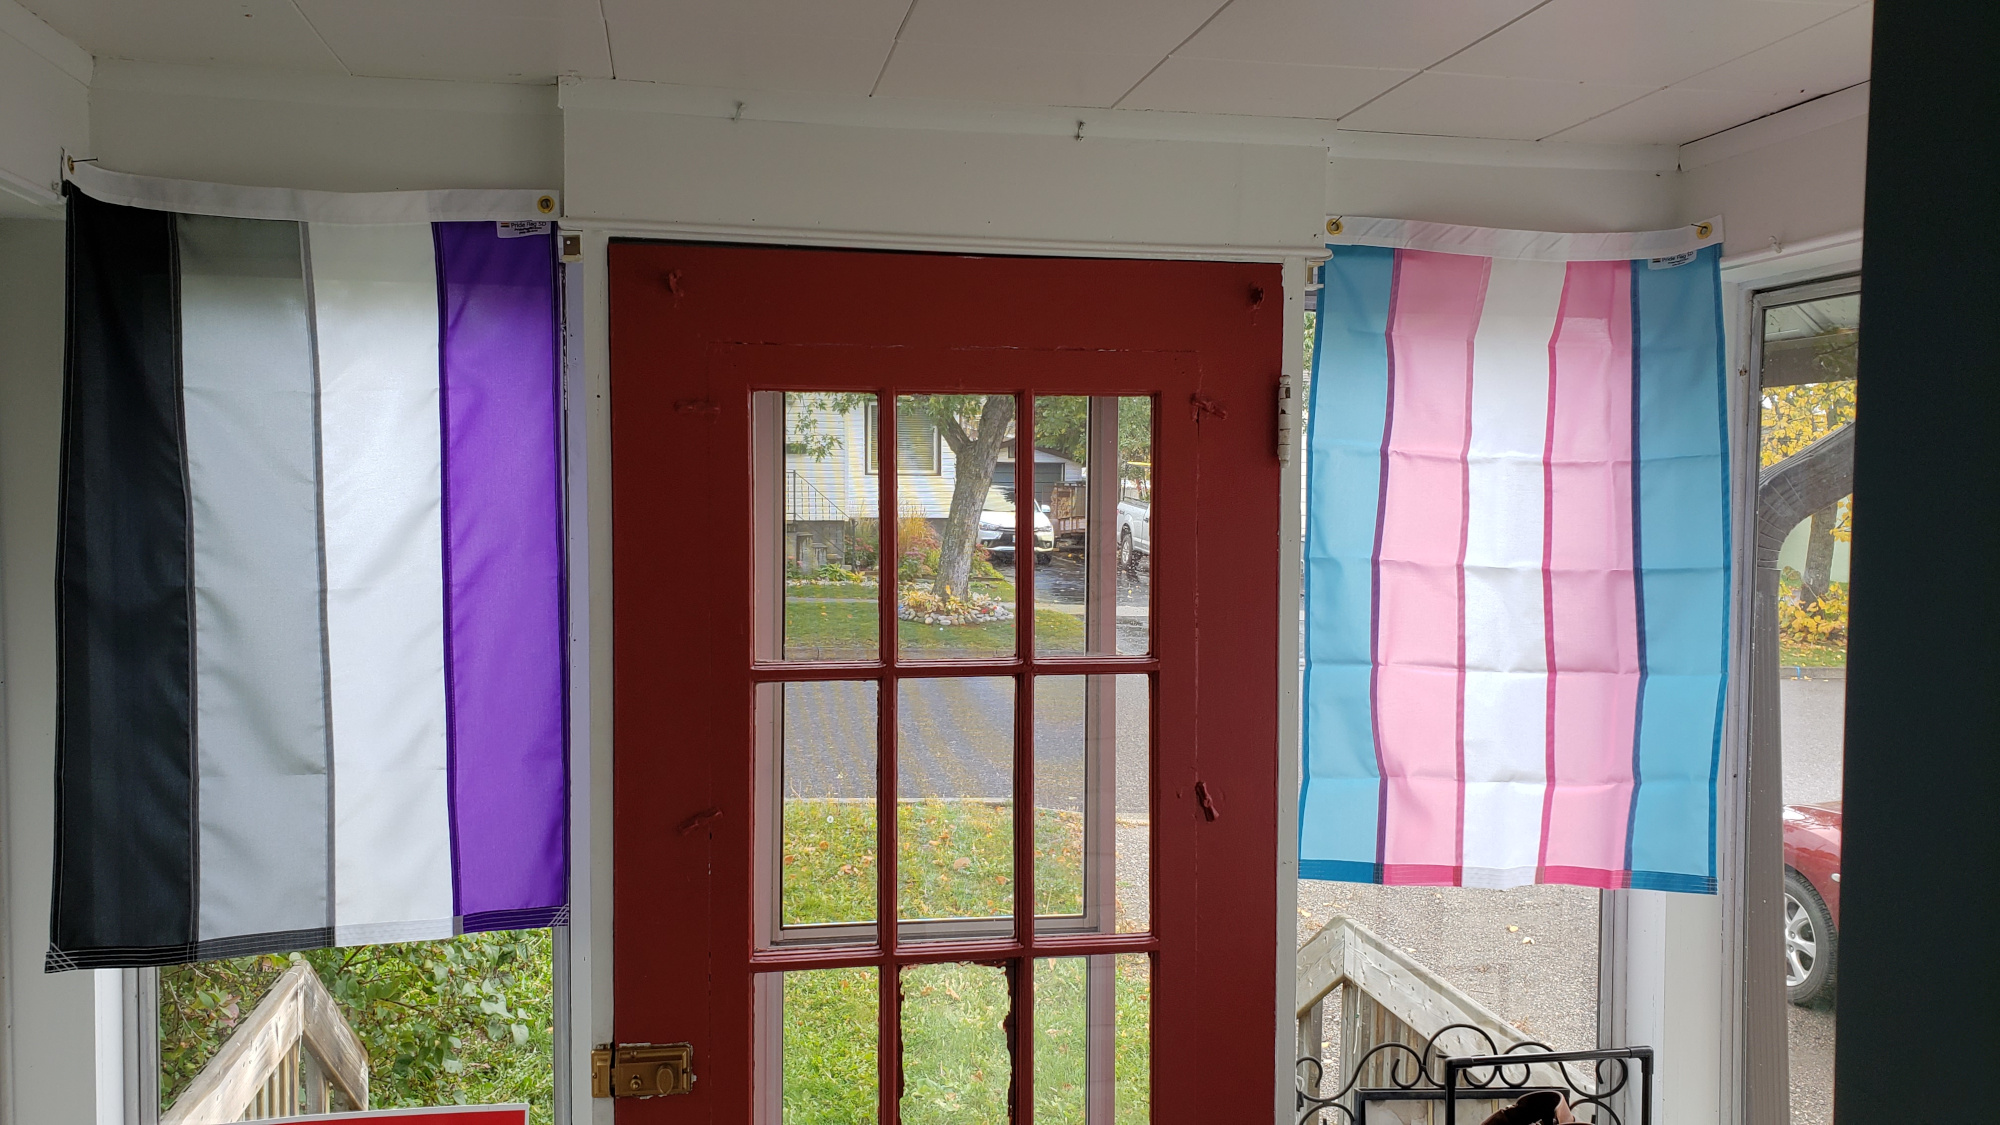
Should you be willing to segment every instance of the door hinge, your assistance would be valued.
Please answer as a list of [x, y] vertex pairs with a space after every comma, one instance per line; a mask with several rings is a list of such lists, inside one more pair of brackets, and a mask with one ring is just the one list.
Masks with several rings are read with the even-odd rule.
[[613, 1044], [595, 1048], [591, 1055], [592, 1096], [598, 1098], [655, 1097], [690, 1093], [697, 1076], [692, 1071], [693, 1045], [683, 1042], [668, 1044]]
[[1278, 461], [1282, 464], [1290, 463], [1293, 429], [1293, 383], [1291, 374], [1281, 373], [1277, 382], [1276, 449]]

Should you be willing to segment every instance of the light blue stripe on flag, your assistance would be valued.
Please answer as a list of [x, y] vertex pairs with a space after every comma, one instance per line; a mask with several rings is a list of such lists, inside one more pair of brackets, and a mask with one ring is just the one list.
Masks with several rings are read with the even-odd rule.
[[1628, 860], [1633, 888], [1713, 892], [1716, 787], [1729, 625], [1729, 500], [1718, 246], [1702, 248], [1691, 263], [1656, 269], [1643, 259], [1633, 263], [1637, 368], [1635, 394], [1635, 466], [1639, 556], [1635, 559], [1643, 601], [1644, 686], [1636, 753], [1639, 776], [1629, 829]]
[[1333, 248], [1320, 293], [1308, 429], [1309, 474], [1304, 586], [1307, 605], [1303, 782], [1300, 821], [1300, 878], [1377, 882], [1377, 835], [1380, 789], [1370, 697], [1373, 570], [1389, 377], [1387, 335], [1395, 252], [1384, 247]]

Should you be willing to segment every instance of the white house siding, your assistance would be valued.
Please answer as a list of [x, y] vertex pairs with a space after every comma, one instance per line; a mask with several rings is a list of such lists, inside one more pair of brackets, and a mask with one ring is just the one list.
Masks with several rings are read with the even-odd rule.
[[[867, 470], [867, 411], [858, 408], [844, 414], [829, 410], [814, 411], [819, 433], [840, 436], [839, 447], [822, 459], [804, 454], [786, 454], [787, 488], [795, 472], [799, 481], [817, 490], [818, 498], [801, 486], [788, 500], [788, 519], [816, 522], [825, 519], [818, 496], [839, 509], [846, 519], [874, 518], [880, 514], [879, 474]], [[942, 520], [948, 516], [956, 468], [954, 452], [940, 440], [940, 472], [904, 472], [899, 474], [897, 503], [899, 514]]]

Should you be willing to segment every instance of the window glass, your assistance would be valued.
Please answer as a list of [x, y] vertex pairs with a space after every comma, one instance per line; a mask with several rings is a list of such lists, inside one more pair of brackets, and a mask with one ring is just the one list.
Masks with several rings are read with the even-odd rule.
[[1132, 675], [1040, 676], [1035, 680], [1035, 797], [1037, 828], [1036, 888], [1038, 928], [1048, 932], [1144, 933], [1150, 925], [1151, 840], [1149, 766], [1150, 740], [1149, 676]]
[[775, 738], [767, 733], [761, 741], [779, 746], [780, 826], [774, 874], [780, 890], [779, 939], [808, 938], [859, 940], [868, 935], [844, 933], [840, 927], [874, 923], [877, 903], [876, 854], [878, 850], [876, 800], [878, 687], [872, 682], [826, 681], [759, 685], [766, 697], [759, 721], [780, 727]]
[[[257, 1034], [275, 1014], [260, 1006], [275, 987], [298, 987], [295, 974], [309, 973], [332, 997], [336, 1011], [367, 1051], [369, 1109], [487, 1103], [528, 1103], [532, 1125], [553, 1123], [554, 1064], [553, 935], [549, 929], [476, 933], [449, 939], [271, 954], [164, 967], [159, 972], [160, 1111], [168, 1111], [234, 1034]], [[306, 1053], [289, 1054], [248, 1110], [263, 1118], [350, 1109], [340, 1089]]]
[[757, 542], [760, 585], [782, 586], [783, 597], [775, 612], [769, 598], [759, 598], [756, 654], [763, 660], [873, 660], [879, 655], [881, 602], [879, 492], [871, 467], [877, 464], [871, 422], [866, 452], [859, 438], [863, 415], [873, 418], [874, 398], [866, 395], [759, 392], [755, 400], [753, 492], [761, 509]]
[[783, 1125], [847, 1125], [876, 1119], [878, 1094], [877, 1053], [879, 994], [879, 969], [870, 966], [782, 973], [781, 1093]]
[[909, 966], [901, 971], [903, 1041], [901, 1119], [904, 1125], [963, 1125], [970, 1122], [1001, 1124], [1009, 1120], [1008, 1102], [1012, 1069], [1008, 1025], [1012, 1007], [1007, 970], [994, 966], [960, 962]]
[[1011, 929], [1015, 896], [1013, 783], [1015, 680], [1004, 676], [904, 680], [898, 686], [898, 854], [899, 912], [907, 939], [1002, 935]]
[[[1827, 1125], [1832, 1121], [1833, 1005], [1838, 976], [1838, 918], [1848, 603], [1848, 563], [1853, 544], [1853, 497], [1847, 494], [1811, 497], [1819, 504], [1793, 527], [1773, 529], [1785, 535], [1776, 560], [1777, 651], [1764, 658], [1777, 660], [1777, 745], [1752, 744], [1757, 761], [1780, 761], [1784, 876], [1781, 923], [1787, 994], [1791, 1119], [1797, 1125]], [[1824, 457], [1833, 447], [1819, 444], [1857, 417], [1859, 293], [1855, 292], [1766, 307], [1761, 326], [1759, 466], [1767, 469], [1786, 460]], [[1822, 491], [1846, 493], [1852, 471], [1850, 454], [1844, 478]]]
[[1016, 396], [919, 394], [898, 396], [898, 414], [921, 421], [944, 442], [939, 474], [899, 479], [897, 497], [898, 635], [902, 659], [1008, 659], [1017, 652], [1016, 593], [1013, 569], [1017, 540], [1032, 519], [1017, 496], [1012, 452], [1018, 412]]
[[[897, 468], [900, 475], [938, 475], [941, 471], [941, 442], [938, 428], [935, 422], [908, 408], [907, 399], [898, 416]], [[866, 462], [869, 472], [879, 472], [880, 463], [879, 438], [880, 421], [878, 408], [871, 402], [865, 409], [866, 433]]]
[[1137, 396], [1047, 396], [1035, 400], [1035, 496], [1037, 533], [1035, 645], [1038, 656], [1145, 654], [1150, 646], [1150, 471], [1152, 456], [1152, 400]]

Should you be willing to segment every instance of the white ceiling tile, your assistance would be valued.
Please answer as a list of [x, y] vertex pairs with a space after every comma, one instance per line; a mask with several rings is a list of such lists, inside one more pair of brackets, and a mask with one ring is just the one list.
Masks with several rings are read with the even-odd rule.
[[1343, 128], [1377, 131], [1499, 139], [1536, 140], [1647, 94], [1649, 87], [1513, 78], [1499, 78], [1426, 72], [1340, 120]]
[[603, 0], [617, 78], [684, 84], [864, 95], [872, 88], [910, 0], [724, 0]]
[[1677, 85], [1692, 89], [1753, 91], [1790, 98], [1787, 104], [1828, 93], [1867, 80], [1870, 72], [1873, 7], [1865, 6], [1852, 10], [1777, 43], [1690, 78]]
[[341, 73], [343, 67], [289, 0], [177, 0], [173, 3], [136, 4], [125, 0], [30, 0], [25, 6], [75, 43], [97, 56], [194, 65], [229, 65], [262, 69]]
[[1178, 55], [1169, 59], [1123, 103], [1123, 108], [1325, 119], [1336, 119], [1410, 76], [1415, 71], [1339, 66], [1314, 66], [1221, 59], [1189, 58]]
[[353, 73], [393, 77], [546, 82], [562, 74], [611, 77], [608, 43], [595, 0], [506, 0], [298, 0], [299, 8]]
[[1176, 56], [1319, 65], [1419, 69], [1431, 65], [1532, 8], [1537, 0], [1234, 0]]
[[971, 102], [1057, 106], [1100, 107], [1110, 106], [1160, 60], [1156, 55], [1116, 55], [913, 41], [907, 37], [899, 43], [877, 91], [884, 96], [932, 98]]
[[1731, 90], [1693, 90], [1676, 87], [1659, 91], [1553, 136], [1550, 140], [1624, 144], [1683, 144], [1784, 108], [1789, 103], [1764, 94]]
[[1804, 30], [1844, 9], [1844, 4], [1826, 5], [1768, 0], [1554, 0], [1525, 18], [1436, 67], [1449, 73], [1504, 77], [1557, 79], [1664, 87]]
[[1035, 52], [1151, 56], [1148, 68], [1178, 45], [1214, 14], [1222, 0], [920, 0], [911, 9], [901, 37], [902, 43], [922, 42]]

